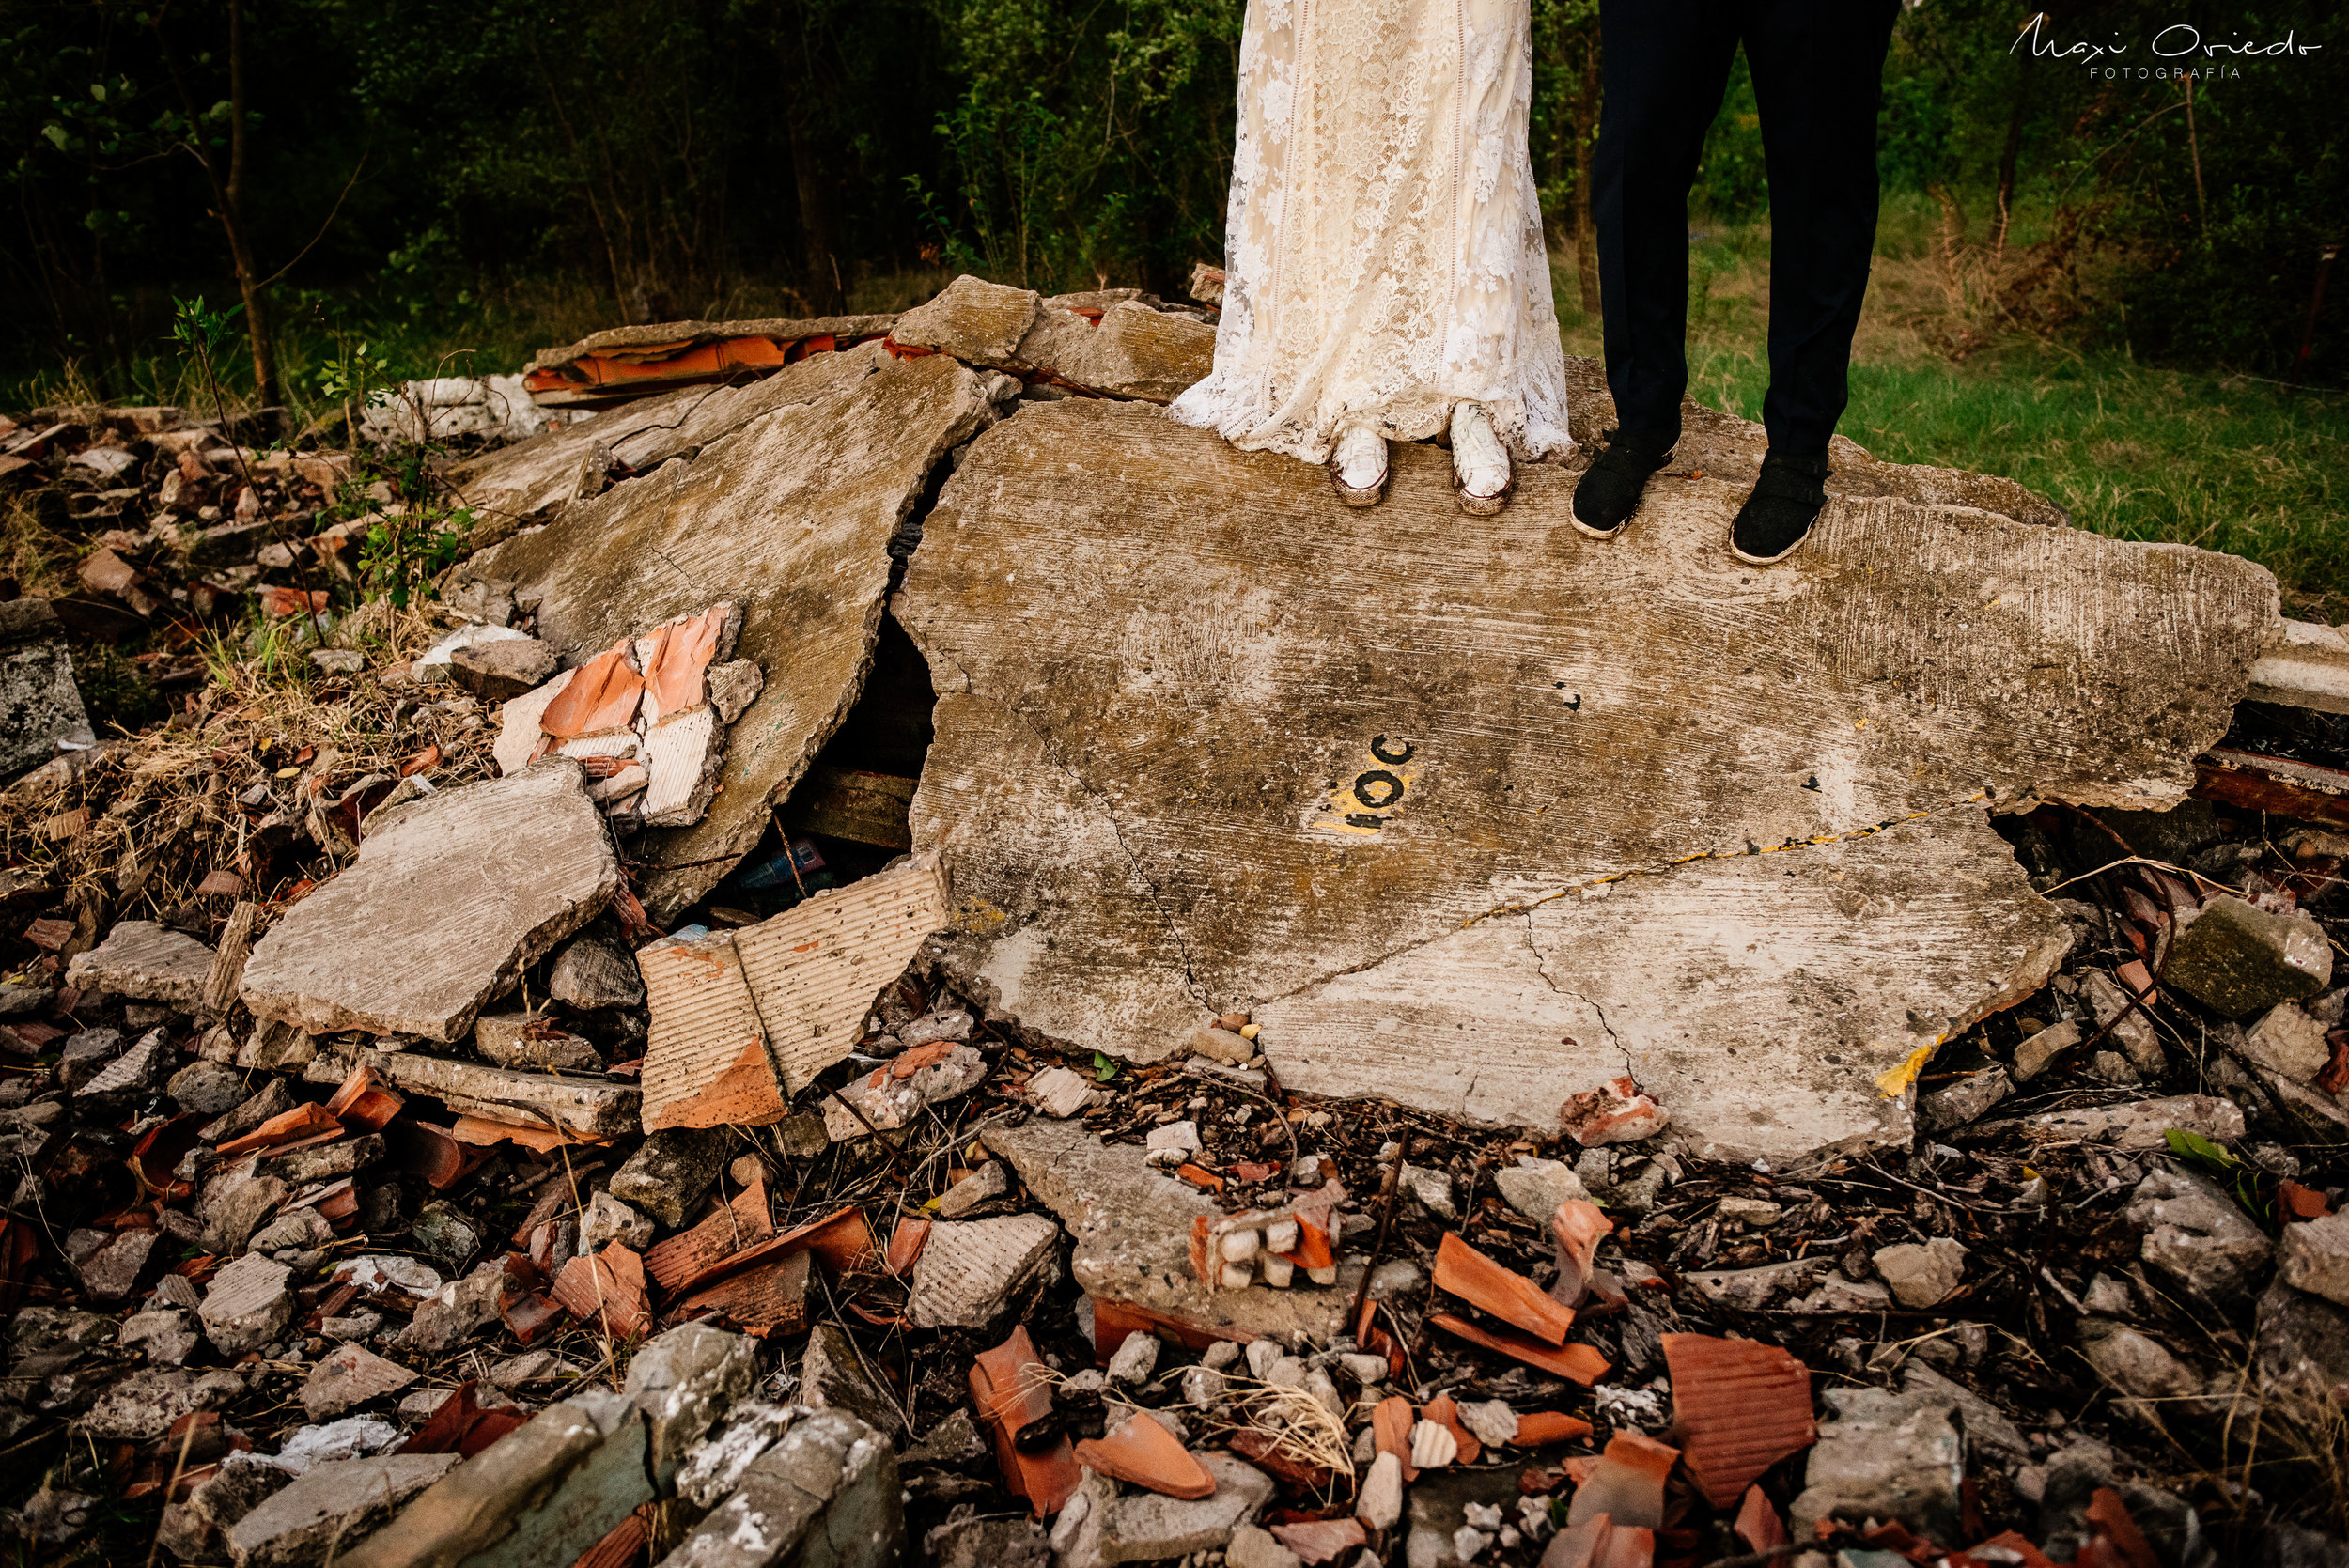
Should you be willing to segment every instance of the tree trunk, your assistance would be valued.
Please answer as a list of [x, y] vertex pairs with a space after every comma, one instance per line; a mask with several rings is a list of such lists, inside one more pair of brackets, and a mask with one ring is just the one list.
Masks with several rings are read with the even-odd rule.
[[242, 299], [255, 373], [257, 402], [265, 407], [279, 401], [274, 349], [263, 299], [261, 280], [241, 221], [245, 189], [247, 128], [246, 57], [242, 0], [229, 0], [230, 152], [221, 218], [229, 243]]
[[2030, 72], [2027, 70], [2020, 72], [2013, 101], [2000, 161], [1993, 246], [1994, 259], [2002, 256], [2011, 220], [2012, 199], [2016, 179], [2020, 142], [2028, 110]]
[[1600, 93], [1596, 27], [1595, 22], [1584, 40], [1583, 64], [1575, 116], [1574, 153], [1575, 180], [1574, 202], [1576, 256], [1581, 309], [1587, 318], [1596, 318], [1601, 310], [1595, 225], [1591, 198], [1593, 151]]

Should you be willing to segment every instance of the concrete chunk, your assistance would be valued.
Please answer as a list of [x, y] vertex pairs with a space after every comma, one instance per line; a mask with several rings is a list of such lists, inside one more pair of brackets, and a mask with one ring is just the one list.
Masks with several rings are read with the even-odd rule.
[[[1249, 1011], [1282, 1083], [1305, 1093], [1383, 1095], [1475, 1123], [1552, 1126], [1566, 1097], [1626, 1072], [1710, 1153], [1780, 1158], [1848, 1139], [1906, 1139], [1920, 1055], [2047, 979], [2070, 939], [1992, 828], [1976, 791], [2153, 807], [2184, 796], [2277, 617], [2272, 579], [2239, 559], [2046, 528], [1911, 500], [1838, 496], [1791, 572], [1706, 567], [1747, 486], [1711, 472], [1650, 497], [1648, 549], [1599, 562], [1568, 528], [1573, 474], [1529, 466], [1504, 520], [1463, 520], [1439, 450], [1402, 446], [1373, 552], [1315, 474], [1118, 402], [1074, 397], [1027, 409], [975, 442], [926, 521], [899, 611], [941, 691], [912, 837], [946, 855], [963, 924], [942, 940], [948, 971], [1050, 1040], [1143, 1061], [1185, 1049], [1206, 1007]], [[1198, 746], [1201, 770], [1176, 791], [1162, 772], [1168, 744]]]
[[304, 1413], [314, 1421], [329, 1421], [371, 1401], [395, 1393], [415, 1380], [415, 1373], [353, 1343], [347, 1343], [319, 1361], [303, 1383], [300, 1397]]
[[255, 947], [242, 977], [241, 997], [257, 1017], [292, 1023], [313, 1033], [348, 1030], [409, 1034], [445, 1044], [464, 1037], [483, 1005], [508, 986], [522, 969], [599, 914], [619, 886], [618, 869], [600, 815], [586, 796], [581, 765], [566, 758], [507, 777], [442, 791], [372, 815], [356, 862], [299, 903]]
[[1816, 1521], [1831, 1517], [1854, 1521], [1897, 1519], [1923, 1536], [1947, 1539], [1957, 1533], [1964, 1474], [1962, 1439], [1950, 1419], [1948, 1404], [1915, 1395], [1865, 1389], [1830, 1389], [1823, 1395], [1830, 1412], [1806, 1462], [1805, 1488], [1789, 1510], [1796, 1538], [1810, 1540]]
[[914, 1266], [908, 1306], [909, 1319], [918, 1327], [961, 1327], [976, 1328], [989, 1326], [1010, 1308], [1012, 1296], [1032, 1281], [1057, 1269], [1060, 1226], [1041, 1216], [1022, 1215], [974, 1221], [935, 1223]]
[[75, 956], [68, 967], [68, 984], [81, 989], [100, 991], [120, 997], [170, 1003], [192, 1011], [198, 1002], [214, 956], [211, 948], [180, 932], [149, 921], [130, 920], [117, 923], [99, 946]]
[[623, 437], [611, 451], [643, 475], [566, 507], [551, 525], [474, 556], [458, 576], [509, 581], [521, 598], [537, 598], [539, 634], [575, 659], [602, 650], [671, 616], [705, 611], [712, 586], [756, 585], [760, 598], [746, 604], [736, 655], [767, 672], [754, 719], [728, 735], [720, 789], [702, 820], [689, 827], [646, 829], [630, 851], [649, 866], [641, 892], [652, 919], [661, 923], [716, 885], [767, 828], [770, 802], [784, 799], [847, 713], [872, 656], [892, 567], [887, 547], [939, 460], [996, 417], [973, 372], [942, 355], [900, 361], [872, 345], [808, 357], [749, 387], [650, 399], [623, 411], [652, 444], [638, 452]]
[[2332, 952], [2321, 927], [2308, 915], [2272, 913], [2232, 894], [2214, 897], [2177, 931], [2164, 969], [2163, 982], [2232, 1017], [2242, 1018], [2282, 1002], [2298, 1001], [2323, 990], [2331, 979]]
[[20, 598], [0, 602], [0, 784], [57, 756], [61, 740], [90, 746], [97, 739], [79, 692], [62, 627], [46, 599]]
[[291, 1320], [294, 1303], [288, 1285], [290, 1269], [260, 1253], [249, 1253], [226, 1265], [213, 1278], [197, 1312], [209, 1339], [224, 1356], [233, 1357], [262, 1346], [277, 1337]]
[[723, 1414], [753, 1387], [760, 1375], [754, 1342], [748, 1337], [696, 1321], [682, 1325], [646, 1341], [630, 1360], [625, 1389], [646, 1421], [648, 1459], [658, 1486], [668, 1487], [684, 1457]]
[[904, 1549], [904, 1517], [895, 1457], [883, 1436], [842, 1410], [825, 1410], [797, 1422], [745, 1468], [739, 1487], [662, 1561], [662, 1568], [763, 1568], [792, 1562], [807, 1568], [894, 1568]]
[[632, 1086], [592, 1079], [571, 1078], [497, 1067], [411, 1052], [374, 1053], [370, 1063], [398, 1088], [438, 1097], [458, 1114], [477, 1114], [506, 1122], [554, 1127], [585, 1138], [602, 1138], [636, 1130], [641, 1092]]
[[1195, 1455], [1216, 1483], [1216, 1491], [1205, 1498], [1184, 1499], [1145, 1492], [1121, 1497], [1108, 1503], [1098, 1541], [1101, 1557], [1106, 1563], [1150, 1561], [1222, 1548], [1241, 1524], [1253, 1520], [1272, 1496], [1274, 1483], [1268, 1475], [1221, 1451], [1204, 1451]]
[[2286, 1224], [2279, 1246], [2279, 1278], [2289, 1286], [2340, 1306], [2349, 1306], [2349, 1213], [2335, 1213], [2313, 1220]]

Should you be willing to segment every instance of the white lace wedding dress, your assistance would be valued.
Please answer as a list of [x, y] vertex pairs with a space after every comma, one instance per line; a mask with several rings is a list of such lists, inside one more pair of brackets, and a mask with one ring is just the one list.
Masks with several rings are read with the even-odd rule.
[[1168, 411], [1181, 423], [1216, 429], [1237, 445], [1325, 462], [1342, 427], [1367, 421], [1391, 440], [1422, 440], [1444, 428], [1455, 401], [1483, 403], [1511, 454], [1525, 460], [1567, 453], [1564, 367], [1527, 133], [1531, 91], [1530, 0], [1249, 0], [1239, 55], [1238, 122], [1228, 217], [1225, 291], [1211, 375], [1181, 395]]

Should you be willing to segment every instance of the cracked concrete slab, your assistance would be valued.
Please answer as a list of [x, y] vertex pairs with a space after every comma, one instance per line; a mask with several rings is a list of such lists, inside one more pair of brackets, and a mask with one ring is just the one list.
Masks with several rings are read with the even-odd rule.
[[537, 632], [574, 664], [629, 636], [726, 597], [745, 604], [737, 654], [766, 672], [765, 686], [730, 729], [718, 793], [699, 824], [644, 831], [631, 854], [646, 865], [641, 896], [656, 921], [665, 921], [716, 885], [767, 827], [770, 801], [783, 800], [858, 696], [870, 663], [891, 567], [888, 547], [940, 461], [994, 417], [987, 378], [942, 355], [900, 361], [873, 345], [809, 357], [738, 392], [762, 411], [650, 472], [562, 510], [553, 522], [474, 556], [461, 570], [465, 579], [511, 583], [518, 598], [537, 601]]
[[1898, 1132], [1907, 1111], [1877, 1090], [1961, 1021], [2051, 964], [2060, 927], [1989, 827], [1985, 809], [2043, 798], [2161, 808], [2192, 786], [2192, 758], [2218, 737], [2279, 616], [2273, 578], [2240, 559], [2022, 522], [1994, 508], [1846, 494], [1832, 502], [1807, 551], [1775, 570], [1741, 567], [1722, 546], [1742, 486], [1710, 476], [1661, 477], [1626, 536], [1603, 545], [1568, 527], [1573, 473], [1537, 465], [1498, 519], [1458, 513], [1443, 451], [1397, 447], [1390, 501], [1371, 512], [1341, 508], [1315, 469], [1232, 448], [1138, 405], [1075, 399], [1026, 408], [974, 443], [930, 515], [897, 612], [932, 664], [938, 734], [912, 812], [915, 845], [943, 851], [957, 911], [946, 964], [1039, 1034], [1134, 1060], [1172, 1054], [1209, 1011], [1252, 1010], [1283, 1082], [1330, 1094], [1382, 1094], [1478, 1121], [1554, 1124], [1563, 1099], [1630, 1066], [1697, 1141], [1758, 1156]]

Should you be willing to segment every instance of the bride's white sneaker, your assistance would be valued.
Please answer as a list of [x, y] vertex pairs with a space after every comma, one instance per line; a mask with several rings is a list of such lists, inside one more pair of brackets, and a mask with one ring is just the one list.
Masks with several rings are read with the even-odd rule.
[[1493, 515], [1502, 510], [1514, 483], [1509, 457], [1493, 429], [1486, 411], [1480, 405], [1464, 401], [1455, 406], [1450, 430], [1455, 474], [1455, 499], [1463, 511], [1475, 515]]
[[1328, 466], [1333, 489], [1344, 504], [1356, 507], [1371, 507], [1380, 502], [1390, 474], [1387, 443], [1375, 428], [1357, 425], [1342, 432]]

